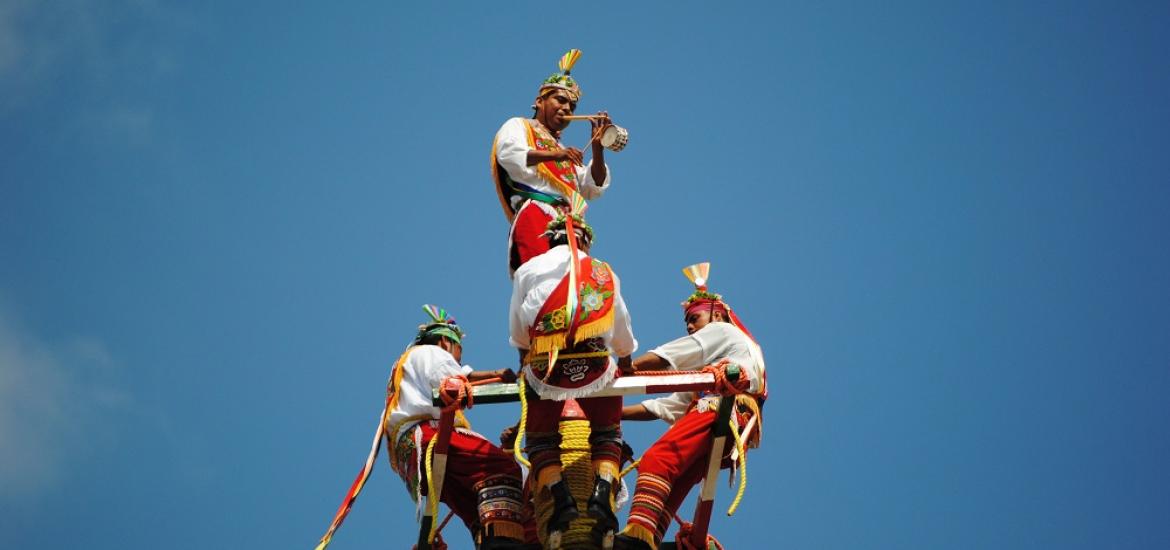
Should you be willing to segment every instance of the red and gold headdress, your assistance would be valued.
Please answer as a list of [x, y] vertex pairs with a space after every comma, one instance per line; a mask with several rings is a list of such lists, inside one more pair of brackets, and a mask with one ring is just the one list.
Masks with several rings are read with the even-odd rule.
[[569, 93], [573, 101], [578, 101], [581, 95], [581, 90], [577, 83], [570, 75], [571, 70], [574, 65], [581, 55], [581, 51], [576, 49], [571, 49], [561, 57], [558, 64], [561, 73], [555, 73], [549, 76], [542, 84], [538, 93], [538, 98], [543, 97], [549, 89], [562, 89]]
[[694, 312], [706, 310], [712, 313], [718, 311], [734, 325], [754, 340], [751, 333], [726, 302], [724, 302], [721, 295], [709, 291], [707, 285], [709, 278], [710, 265], [708, 261], [685, 267], [682, 272], [695, 286], [696, 290], [681, 304], [684, 310], [684, 320]]

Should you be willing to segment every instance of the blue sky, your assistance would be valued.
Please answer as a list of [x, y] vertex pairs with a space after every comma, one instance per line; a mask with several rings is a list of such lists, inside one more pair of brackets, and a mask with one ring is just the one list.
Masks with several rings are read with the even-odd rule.
[[[0, 527], [11, 546], [26, 548], [311, 548], [366, 454], [391, 363], [412, 335], [425, 301], [448, 307], [470, 333], [464, 360], [480, 368], [508, 367], [505, 226], [486, 170], [491, 136], [507, 117], [526, 114], [537, 86], [570, 46], [585, 52], [574, 73], [585, 89], [580, 111], [607, 110], [632, 133], [629, 148], [609, 157], [614, 187], [589, 210], [598, 237], [594, 252], [616, 267], [643, 351], [683, 333], [679, 303], [689, 292], [680, 267], [711, 260], [713, 289], [726, 295], [762, 343], [771, 373], [764, 446], [749, 456], [749, 488], [736, 517], [716, 516], [714, 532], [733, 548], [1153, 548], [1170, 546], [1170, 289], [1169, 113], [1168, 4], [1156, 2], [760, 3], [430, 5], [336, 5], [0, 0], [0, 424]], [[383, 461], [332, 547], [338, 550], [407, 545], [415, 530], [409, 498]], [[513, 407], [479, 407], [470, 416], [477, 429], [492, 436], [519, 415]], [[628, 424], [633, 446], [643, 450], [665, 425]], [[466, 536], [449, 527], [453, 548], [468, 548]], [[574, 126], [566, 141], [580, 146], [587, 131]], [[716, 507], [724, 510], [733, 493], [723, 486]]]

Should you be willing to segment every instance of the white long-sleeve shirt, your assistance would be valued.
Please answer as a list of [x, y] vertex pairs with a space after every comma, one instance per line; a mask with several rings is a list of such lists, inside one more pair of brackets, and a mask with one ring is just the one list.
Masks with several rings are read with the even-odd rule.
[[[711, 322], [692, 334], [662, 345], [649, 351], [669, 362], [671, 370], [698, 370], [707, 365], [726, 359], [739, 366], [750, 379], [749, 392], [756, 393], [761, 391], [765, 365], [762, 352], [757, 344], [742, 331], [731, 323], [723, 322]], [[667, 396], [642, 402], [646, 409], [659, 418], [672, 424], [682, 417], [697, 396], [696, 392], [678, 392]]]
[[[434, 419], [439, 419], [441, 409], [432, 405], [433, 390], [438, 389], [443, 379], [449, 376], [467, 375], [473, 370], [468, 366], [461, 366], [450, 353], [436, 345], [419, 345], [414, 347], [401, 366], [403, 373], [400, 385], [396, 390], [400, 393], [395, 409], [390, 413], [387, 428], [395, 426], [403, 419], [418, 415], [428, 415]], [[391, 441], [397, 441], [400, 436], [417, 422], [412, 422], [402, 426]]]
[[[527, 262], [516, 271], [513, 282], [513, 293], [510, 306], [510, 344], [519, 349], [530, 349], [530, 330], [544, 304], [567, 273], [570, 251], [568, 245], [559, 245]], [[613, 272], [614, 284], [614, 326], [601, 336], [609, 348], [619, 357], [630, 355], [636, 351], [638, 344], [633, 334], [630, 316], [621, 293], [621, 286], [617, 274]], [[583, 251], [578, 250], [578, 259], [588, 257]]]
[[[513, 181], [521, 183], [543, 193], [563, 197], [564, 195], [558, 188], [544, 180], [537, 172], [536, 166], [529, 166], [527, 162], [527, 153], [532, 150], [528, 143], [528, 132], [526, 126], [526, 118], [516, 117], [505, 122], [496, 134], [496, 159]], [[592, 169], [592, 159], [583, 166], [576, 167], [576, 178], [578, 191], [585, 199], [590, 200], [600, 197], [608, 187], [611, 180], [612, 172], [606, 164], [606, 179], [599, 184], [593, 180]], [[538, 134], [545, 131], [547, 139], [553, 139], [539, 123], [533, 120], [527, 120], [528, 124], [534, 125]], [[550, 214], [555, 214], [551, 207], [542, 203], [537, 203]], [[512, 204], [512, 209], [517, 210], [521, 204]]]

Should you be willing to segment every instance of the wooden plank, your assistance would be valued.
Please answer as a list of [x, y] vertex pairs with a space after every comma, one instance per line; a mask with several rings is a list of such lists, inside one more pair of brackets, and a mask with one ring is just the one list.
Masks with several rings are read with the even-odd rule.
[[[679, 374], [652, 376], [624, 376], [617, 379], [609, 386], [590, 396], [599, 397], [669, 393], [684, 391], [700, 391], [713, 389], [714, 378], [710, 373], [696, 372], [680, 372]], [[497, 383], [477, 386], [473, 388], [474, 405], [519, 402], [518, 383]], [[438, 395], [438, 390], [434, 390], [432, 396], [434, 406], [442, 406], [443, 402]], [[540, 398], [533, 392], [529, 390], [528, 399], [535, 400]]]
[[720, 401], [714, 426], [712, 427], [713, 439], [708, 461], [707, 471], [702, 483], [699, 498], [696, 507], [691, 536], [691, 544], [697, 548], [705, 548], [715, 493], [717, 477], [721, 465], [723, 452], [730, 437], [730, 429], [729, 422], [735, 401], [734, 397], [722, 397]]
[[[432, 502], [435, 506], [435, 511], [441, 497], [445, 476], [447, 457], [449, 450], [455, 415], [455, 409], [446, 409], [441, 412], [439, 423], [439, 429], [435, 436], [436, 440], [432, 461], [432, 472], [434, 489], [433, 493], [428, 490], [426, 497], [417, 545], [418, 550], [431, 550], [430, 530], [435, 524], [437, 518], [431, 515]], [[425, 452], [425, 448], [421, 448], [420, 452]]]

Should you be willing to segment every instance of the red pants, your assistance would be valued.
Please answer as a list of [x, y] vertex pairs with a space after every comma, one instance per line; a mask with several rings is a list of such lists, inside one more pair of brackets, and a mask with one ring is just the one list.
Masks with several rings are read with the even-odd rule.
[[[447, 505], [464, 523], [474, 535], [481, 528], [486, 536], [500, 536], [523, 540], [525, 536], [522, 521], [522, 473], [512, 456], [485, 439], [453, 430], [450, 442], [443, 486], [440, 501]], [[419, 425], [423, 435], [418, 454], [420, 460], [428, 444], [438, 431], [429, 421]], [[419, 476], [421, 484], [427, 483], [424, 469]]]
[[553, 218], [543, 211], [539, 206], [529, 201], [522, 206], [513, 219], [510, 238], [510, 269], [512, 273], [530, 259], [546, 252], [550, 249], [547, 237], [542, 236]]
[[[634, 524], [654, 534], [655, 547], [660, 543], [670, 525], [672, 519], [693, 486], [700, 482], [706, 472], [712, 441], [712, 428], [717, 416], [716, 411], [699, 412], [693, 409], [681, 418], [658, 440], [646, 451], [638, 468], [639, 472], [627, 527], [627, 532]], [[728, 457], [735, 444], [730, 444], [725, 447], [721, 468], [730, 467]]]
[[[525, 428], [527, 436], [527, 451], [532, 464], [532, 473], [538, 473], [545, 467], [553, 465], [560, 466], [560, 436], [559, 427], [564, 401], [548, 400], [530, 401]], [[620, 426], [622, 403], [622, 396], [585, 398], [575, 400], [589, 420], [591, 432], [589, 439], [593, 461], [609, 460], [620, 465], [621, 451], [621, 435]]]

